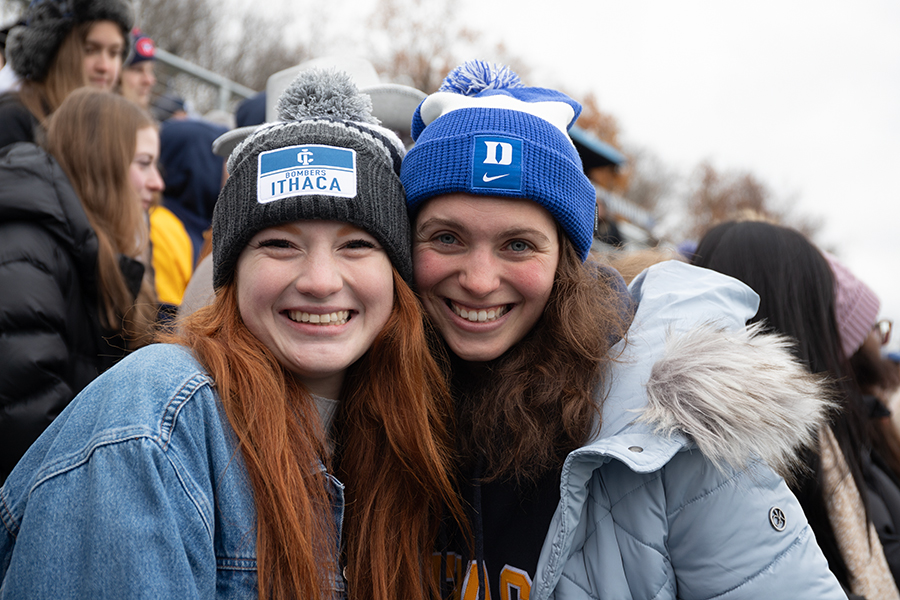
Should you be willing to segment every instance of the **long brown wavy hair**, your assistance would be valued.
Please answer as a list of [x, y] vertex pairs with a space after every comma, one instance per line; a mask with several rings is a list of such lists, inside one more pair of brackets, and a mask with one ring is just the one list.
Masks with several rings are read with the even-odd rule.
[[87, 85], [83, 64], [85, 43], [90, 30], [96, 22], [77, 23], [63, 40], [50, 65], [46, 76], [42, 81], [22, 80], [19, 96], [23, 104], [42, 124], [62, 103], [73, 91]]
[[[349, 369], [343, 388], [335, 428], [334, 471], [345, 485], [344, 554], [350, 598], [384, 598], [423, 599], [439, 596], [428, 563], [445, 506], [451, 515], [462, 515], [449, 474], [450, 441], [445, 425], [452, 419], [449, 395], [441, 372], [428, 351], [421, 308], [414, 294], [394, 270], [395, 301], [391, 315], [369, 351]], [[189, 346], [213, 378], [230, 423], [236, 433], [255, 496], [257, 515], [257, 562], [260, 598], [330, 598], [329, 584], [335, 565], [323, 564], [323, 557], [331, 556], [335, 535], [323, 511], [329, 508], [321, 474], [311, 467], [320, 459], [327, 463], [320, 420], [309, 393], [246, 328], [239, 313], [234, 280], [218, 291], [214, 302], [182, 320], [180, 334], [169, 333], [160, 338]]]
[[607, 367], [613, 359], [610, 354], [611, 345], [624, 335], [630, 321], [630, 310], [622, 296], [612, 285], [613, 274], [592, 263], [583, 264], [567, 236], [558, 228], [560, 243], [560, 259], [551, 293], [542, 315], [530, 333], [498, 359], [485, 363], [467, 363], [451, 355], [453, 390], [458, 416], [457, 451], [465, 468], [472, 469], [476, 460], [484, 459], [484, 481], [503, 478], [535, 482], [551, 468], [558, 468], [567, 454], [584, 443], [594, 424], [600, 422], [600, 404], [595, 396], [602, 386]]
[[46, 146], [49, 153], [58, 161], [79, 198], [99, 242], [98, 263], [102, 323], [111, 332], [124, 333], [133, 348], [146, 343], [156, 317], [156, 301], [151, 278], [145, 275], [137, 297], [133, 296], [120, 269], [119, 254], [137, 259], [145, 255], [149, 238], [148, 227], [138, 196], [129, 180], [129, 168], [135, 156], [138, 130], [157, 126], [151, 116], [136, 105], [118, 95], [89, 88], [83, 88], [73, 91], [54, 113], [48, 124]]

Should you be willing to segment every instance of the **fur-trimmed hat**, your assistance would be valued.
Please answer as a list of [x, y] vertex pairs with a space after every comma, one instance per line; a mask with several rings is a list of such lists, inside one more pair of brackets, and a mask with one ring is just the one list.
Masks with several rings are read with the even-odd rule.
[[232, 280], [239, 254], [254, 235], [265, 228], [297, 220], [316, 219], [346, 222], [371, 233], [384, 248], [393, 265], [407, 282], [412, 280], [411, 241], [404, 193], [398, 177], [405, 146], [393, 132], [379, 125], [371, 113], [372, 103], [368, 95], [360, 93], [348, 74], [334, 70], [311, 69], [300, 73], [279, 100], [280, 121], [259, 127], [236, 147], [227, 160], [229, 176], [215, 206], [212, 224], [214, 288], [219, 289]]
[[412, 135], [416, 142], [404, 161], [401, 174], [410, 211], [416, 211], [420, 204], [434, 196], [456, 192], [478, 195], [530, 199], [547, 209], [564, 230], [583, 260], [587, 257], [596, 224], [596, 191], [584, 172], [579, 155], [568, 133], [581, 111], [580, 104], [559, 91], [522, 85], [518, 76], [506, 67], [481, 61], [469, 61], [450, 73], [438, 91], [425, 99], [416, 110], [412, 122]]
[[33, 0], [23, 17], [26, 24], [14, 27], [10, 32], [7, 41], [6, 55], [14, 71], [25, 80], [43, 81], [62, 42], [76, 25], [96, 21], [112, 21], [120, 27], [125, 43], [123, 47], [123, 62], [130, 49], [129, 35], [134, 19], [132, 4], [126, 0]]

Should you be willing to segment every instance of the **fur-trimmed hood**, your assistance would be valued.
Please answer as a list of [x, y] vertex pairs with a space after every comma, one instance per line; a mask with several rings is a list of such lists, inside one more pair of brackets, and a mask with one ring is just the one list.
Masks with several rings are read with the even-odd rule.
[[833, 407], [821, 379], [809, 373], [791, 354], [789, 337], [762, 333], [760, 324], [739, 330], [729, 331], [704, 325], [688, 333], [670, 338], [663, 358], [654, 365], [646, 387], [649, 404], [638, 420], [651, 425], [656, 433], [669, 436], [679, 432], [687, 435], [709, 459], [718, 465], [727, 464], [737, 469], [745, 468], [750, 457], [760, 457], [782, 476], [789, 479], [797, 462], [797, 453], [800, 448], [814, 446], [816, 430], [826, 421], [828, 410]]
[[812, 375], [791, 355], [789, 338], [762, 332], [759, 325], [744, 327], [744, 322], [755, 314], [759, 300], [754, 292], [739, 281], [708, 270], [673, 262], [654, 266], [636, 279], [629, 288], [638, 303], [635, 319], [614, 366], [603, 410], [603, 423], [598, 435], [587, 447], [626, 462], [634, 470], [646, 472], [660, 468], [676, 452], [693, 445], [719, 467], [744, 468], [750, 461], [761, 459], [785, 478], [790, 478], [798, 462], [798, 450], [814, 443], [816, 430], [826, 421], [833, 404], [821, 379]]

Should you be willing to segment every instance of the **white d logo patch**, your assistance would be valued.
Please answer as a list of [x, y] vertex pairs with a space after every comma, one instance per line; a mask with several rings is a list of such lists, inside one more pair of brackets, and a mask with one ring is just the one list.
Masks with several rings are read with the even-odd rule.
[[474, 137], [472, 176], [472, 188], [521, 191], [522, 185], [522, 139], [497, 136], [487, 136], [483, 135]]

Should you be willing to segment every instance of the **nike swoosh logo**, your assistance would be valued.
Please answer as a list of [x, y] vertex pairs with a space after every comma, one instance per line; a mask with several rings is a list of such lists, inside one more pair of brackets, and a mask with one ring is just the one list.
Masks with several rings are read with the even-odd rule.
[[490, 177], [485, 173], [483, 176], [483, 181], [486, 183], [508, 176], [510, 174], [506, 174]]

